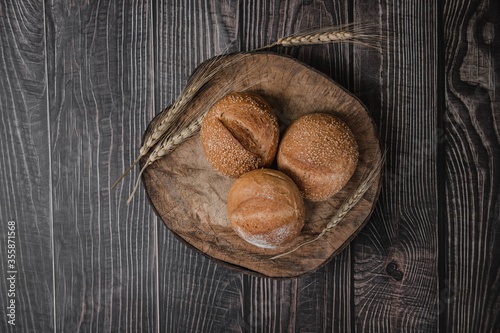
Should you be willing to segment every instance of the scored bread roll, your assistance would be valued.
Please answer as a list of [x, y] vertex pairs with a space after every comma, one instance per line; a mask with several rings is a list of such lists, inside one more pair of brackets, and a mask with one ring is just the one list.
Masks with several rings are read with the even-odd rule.
[[285, 133], [280, 144], [277, 157], [278, 169], [292, 178], [299, 188], [305, 199], [312, 201], [323, 201], [334, 195], [345, 186], [353, 174], [357, 166], [359, 153], [357, 144], [353, 134], [350, 129], [343, 121], [336, 117], [325, 113], [314, 113], [303, 116], [292, 123]]
[[243, 175], [235, 181], [229, 191], [227, 203], [228, 217], [235, 232], [246, 241], [256, 246], [266, 248], [276, 248], [294, 239], [300, 232], [304, 224], [305, 210], [301, 194], [295, 183], [286, 175], [276, 170], [268, 169], [257, 169]]
[[214, 104], [203, 120], [200, 135], [202, 145], [206, 159], [217, 171], [226, 176], [236, 178], [249, 171], [262, 167], [267, 167], [271, 165], [275, 157], [278, 145], [279, 133], [278, 120], [270, 104], [257, 94], [245, 92], [243, 93], [232, 93], [227, 95]]

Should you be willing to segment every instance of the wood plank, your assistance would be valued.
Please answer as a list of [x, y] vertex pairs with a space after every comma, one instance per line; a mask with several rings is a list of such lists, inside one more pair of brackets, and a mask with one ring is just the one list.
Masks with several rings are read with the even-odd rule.
[[[0, 172], [0, 264], [0, 332], [45, 332], [53, 330], [54, 322], [53, 252], [52, 245], [52, 206], [50, 194], [50, 172], [51, 168], [48, 127], [47, 93], [45, 56], [44, 5], [38, 1], [13, 1], [0, 3], [0, 157], [1, 161]], [[12, 311], [7, 308], [13, 299], [15, 307]], [[8, 280], [12, 274], [16, 279]], [[15, 317], [7, 317], [12, 313]], [[9, 226], [16, 229], [9, 230]]]
[[437, 122], [439, 111], [437, 99], [438, 53], [438, 4], [433, 1], [416, 2], [408, 1], [394, 3], [387, 1], [372, 2], [354, 1], [354, 21], [373, 24], [382, 35], [384, 40], [380, 51], [356, 46], [354, 63], [356, 92], [372, 112], [379, 127], [380, 136], [388, 151], [384, 181], [380, 198], [372, 220], [352, 245], [354, 264], [354, 311], [356, 331], [365, 332], [383, 331], [390, 332], [436, 331], [438, 327], [438, 243], [437, 134]]
[[445, 1], [443, 8], [444, 51], [446, 87], [446, 110], [443, 120], [445, 130], [443, 139], [446, 166], [443, 179], [445, 194], [444, 202], [443, 239], [445, 250], [443, 261], [445, 265], [439, 302], [442, 325], [447, 331], [464, 332], [500, 332], [500, 284], [498, 280], [500, 275], [500, 198], [499, 194], [500, 176], [500, 86], [499, 82], [500, 72], [500, 2], [492, 0], [477, 1]]
[[245, 275], [243, 281], [243, 291], [244, 299], [242, 319], [240, 323], [240, 331], [291, 332], [352, 332], [351, 319], [351, 309], [352, 299], [350, 287], [351, 275], [351, 263], [350, 252], [345, 250], [332, 262], [314, 274], [298, 279], [277, 281]]
[[156, 219], [146, 203], [143, 193], [138, 193], [129, 207], [125, 203], [134, 181], [122, 182], [114, 191], [110, 191], [110, 186], [137, 153], [142, 133], [153, 112], [152, 10], [150, 2], [112, 1], [100, 1], [75, 4], [68, 2], [50, 2], [48, 10], [48, 39], [50, 105], [54, 218], [56, 309], [56, 328], [58, 332], [117, 331], [153, 331], [157, 329], [157, 305]]
[[[218, 265], [187, 247], [173, 236], [163, 224], [158, 222], [158, 242], [159, 332], [237, 332], [246, 325], [243, 303], [243, 275]], [[158, 1], [155, 8], [155, 42], [156, 48], [155, 75], [155, 113], [172, 104], [186, 83], [187, 79], [199, 64], [217, 54], [238, 50], [238, 27], [239, 1], [198, 0], [188, 1], [177, 0], [168, 2]]]
[[[260, 331], [279, 332], [283, 331], [298, 332], [351, 332], [352, 313], [351, 308], [352, 299], [351, 294], [351, 260], [349, 245], [336, 259], [313, 275], [290, 281], [270, 281], [266, 279], [244, 276], [244, 284], [245, 306], [248, 310], [245, 322], [249, 324], [249, 331]], [[248, 50], [272, 43], [282, 36], [322, 27], [347, 23], [349, 19], [349, 1], [253, 1], [246, 3], [241, 12], [241, 50]], [[337, 45], [322, 45], [297, 48], [276, 48], [272, 51], [290, 55], [316, 68], [330, 76], [349, 90], [352, 76], [349, 66], [350, 59], [349, 46]]]

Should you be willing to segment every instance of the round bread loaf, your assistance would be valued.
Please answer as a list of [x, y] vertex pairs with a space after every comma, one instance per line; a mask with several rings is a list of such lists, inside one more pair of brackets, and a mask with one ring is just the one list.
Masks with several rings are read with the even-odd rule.
[[337, 117], [323, 113], [314, 113], [303, 116], [292, 123], [285, 133], [280, 144], [277, 159], [278, 169], [292, 178], [297, 185], [305, 199], [312, 201], [323, 201], [334, 195], [348, 183], [356, 168], [359, 154], [357, 144], [353, 134], [347, 125]]
[[279, 139], [279, 131], [278, 120], [270, 104], [256, 93], [232, 93], [227, 95], [214, 104], [203, 120], [200, 135], [205, 157], [212, 167], [225, 176], [236, 178], [249, 171], [262, 167], [269, 167], [275, 158]]
[[301, 194], [295, 183], [286, 175], [276, 170], [268, 169], [258, 169], [247, 173], [236, 180], [230, 189], [228, 196], [227, 206], [229, 219], [233, 228], [238, 235], [246, 241], [256, 246], [266, 248], [276, 248], [294, 239], [300, 232], [304, 224], [305, 210]]

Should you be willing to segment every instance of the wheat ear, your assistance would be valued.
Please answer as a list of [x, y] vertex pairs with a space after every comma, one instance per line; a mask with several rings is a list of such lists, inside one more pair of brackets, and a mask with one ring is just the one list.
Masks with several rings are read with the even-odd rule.
[[200, 128], [205, 114], [204, 114], [192, 122], [179, 133], [174, 135], [171, 137], [166, 137], [160, 141], [159, 145], [156, 145], [154, 149], [149, 156], [148, 159], [142, 168], [139, 174], [133, 190], [128, 199], [126, 204], [130, 203], [139, 185], [141, 177], [143, 173], [151, 164], [165, 156], [171, 153], [175, 148], [198, 132]]
[[169, 130], [171, 130], [172, 126], [186, 110], [187, 107], [194, 97], [207, 87], [217, 74], [225, 68], [230, 65], [241, 60], [249, 54], [246, 53], [239, 53], [224, 61], [223, 60], [227, 55], [216, 56], [208, 60], [200, 66], [190, 78], [182, 92], [170, 108], [168, 112], [163, 112], [152, 131], [145, 139], [143, 144], [140, 149], [139, 155], [131, 166], [128, 167], [111, 187], [113, 190], [124, 177], [139, 161], [143, 157], [162, 139], [169, 134]]
[[209, 60], [203, 65], [201, 69], [195, 72], [188, 82], [185, 87], [168, 112], [164, 113], [157, 123], [151, 134], [146, 138], [144, 143], [140, 150], [140, 154], [143, 156], [158, 142], [165, 133], [165, 132], [178, 118], [183, 112], [185, 107], [193, 98], [196, 94], [198, 94], [202, 87], [212, 79], [218, 71], [215, 68], [214, 64], [219, 61], [220, 57], [216, 57]]
[[327, 225], [317, 236], [312, 239], [302, 243], [295, 248], [287, 252], [274, 256], [270, 258], [272, 260], [288, 255], [296, 251], [302, 247], [306, 245], [310, 244], [318, 240], [323, 237], [326, 233], [339, 224], [350, 210], [357, 204], [380, 174], [385, 160], [385, 152], [381, 158], [374, 167], [364, 179], [358, 187], [349, 198], [346, 199]]
[[160, 119], [149, 137], [145, 141], [143, 147], [141, 147], [140, 154], [143, 156], [157, 143], [171, 126], [184, 112], [187, 106], [200, 91], [207, 87], [208, 84], [213, 80], [216, 75], [229, 66], [240, 61], [249, 56], [249, 53], [238, 53], [226, 60], [222, 60], [228, 57], [228, 55], [222, 55], [211, 58], [201, 65], [199, 69], [195, 71], [188, 81], [186, 86], [180, 95], [170, 109], [170, 112], [166, 113], [164, 117]]
[[368, 25], [359, 25], [349, 24], [347, 25], [343, 25], [324, 28], [288, 36], [279, 39], [274, 43], [252, 50], [254, 51], [258, 51], [270, 48], [274, 46], [292, 47], [297, 46], [322, 44], [346, 42], [347, 43], [361, 44], [373, 47], [378, 48], [377, 39], [378, 36], [369, 32], [372, 27]]
[[[239, 82], [243, 82], [247, 78], [249, 73], [239, 76], [238, 81], [229, 81], [222, 85], [214, 94], [210, 96], [206, 104], [207, 106], [200, 109], [201, 111], [191, 114], [177, 123], [173, 127], [171, 134], [164, 136], [158, 144], [154, 148], [140, 172], [138, 176], [133, 190], [126, 203], [129, 204], [134, 195], [137, 190], [143, 172], [154, 162], [169, 154], [182, 143], [199, 131], [204, 118], [209, 109], [221, 98], [233, 90], [235, 85]], [[260, 83], [258, 79], [239, 91], [245, 91]]]
[[126, 170], [122, 174], [113, 185], [111, 188], [112, 190], [139, 161], [143, 157], [147, 154], [152, 147], [165, 135], [167, 130], [171, 124], [175, 122], [183, 112], [186, 106], [201, 89], [205, 85], [212, 79], [217, 72], [215, 69], [215, 63], [219, 61], [221, 57], [214, 57], [203, 64], [201, 68], [194, 73], [179, 96], [167, 112], [162, 111], [160, 118], [153, 129], [152, 134], [147, 137], [140, 149], [139, 155], [132, 165]]

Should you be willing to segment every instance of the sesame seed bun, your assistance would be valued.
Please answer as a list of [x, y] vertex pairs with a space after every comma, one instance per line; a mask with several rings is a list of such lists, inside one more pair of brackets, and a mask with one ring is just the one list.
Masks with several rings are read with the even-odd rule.
[[304, 224], [305, 210], [301, 194], [295, 183], [286, 175], [276, 170], [268, 169], [257, 169], [243, 175], [234, 182], [228, 194], [227, 206], [229, 219], [233, 228], [241, 238], [254, 245], [265, 248], [276, 248], [294, 239], [300, 232]]
[[292, 178], [299, 188], [305, 199], [312, 201], [323, 201], [334, 195], [345, 186], [353, 174], [357, 166], [359, 153], [357, 144], [353, 134], [347, 125], [337, 117], [323, 113], [312, 113], [304, 116], [296, 120], [286, 131], [280, 144], [277, 159], [278, 169]]
[[270, 104], [260, 96], [254, 93], [232, 93], [227, 95], [214, 104], [203, 120], [200, 135], [205, 157], [212, 167], [225, 176], [236, 178], [249, 171], [262, 167], [267, 167], [271, 165], [275, 157], [278, 145], [279, 133], [278, 120]]

